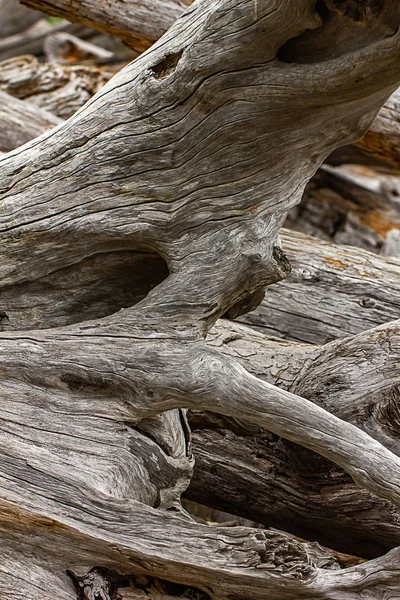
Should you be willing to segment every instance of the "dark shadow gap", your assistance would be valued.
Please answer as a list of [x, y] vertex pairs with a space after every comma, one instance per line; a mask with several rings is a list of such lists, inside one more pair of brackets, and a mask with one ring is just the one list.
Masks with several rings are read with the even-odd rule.
[[136, 304], [145, 298], [149, 292], [168, 277], [169, 271], [166, 262], [156, 253], [124, 250], [97, 254], [69, 267], [50, 274], [35, 281], [23, 283], [3, 290], [0, 294], [0, 331], [43, 329], [64, 326], [93, 319], [103, 318]]

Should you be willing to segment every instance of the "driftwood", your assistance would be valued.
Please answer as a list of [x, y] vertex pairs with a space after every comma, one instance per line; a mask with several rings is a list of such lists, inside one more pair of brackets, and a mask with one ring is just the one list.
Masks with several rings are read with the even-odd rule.
[[36, 57], [28, 55], [9, 59], [0, 62], [0, 90], [4, 91], [11, 95], [21, 99], [29, 98], [29, 102], [52, 113], [64, 120], [73, 114], [96, 92], [101, 88], [108, 78], [106, 73], [94, 67], [84, 66], [72, 66], [40, 63]]
[[[354, 170], [352, 174], [331, 170], [325, 167], [318, 172], [307, 186], [301, 204], [292, 210], [286, 223], [286, 227], [341, 244], [350, 244], [379, 254], [383, 252], [389, 232], [400, 228], [399, 201], [400, 189], [398, 179], [391, 177], [367, 177], [368, 171], [363, 175], [362, 169]], [[373, 181], [373, 186], [368, 190], [368, 180]]]
[[[218, 415], [192, 412], [189, 419], [193, 432], [193, 448], [196, 459], [194, 474], [186, 496], [219, 509], [243, 516], [254, 521], [286, 530], [309, 539], [316, 539], [329, 547], [371, 558], [400, 544], [400, 521], [395, 507], [356, 487], [346, 474], [331, 463], [252, 424]], [[399, 379], [400, 323], [394, 322], [351, 338], [319, 347], [272, 340], [234, 323], [219, 321], [208, 337], [208, 343], [239, 362], [248, 370], [264, 380], [306, 397], [329, 411], [358, 426], [399, 454], [400, 448], [397, 434], [399, 419], [397, 407]]]
[[[193, 522], [181, 512], [179, 497], [190, 483], [193, 461], [185, 408], [215, 412], [250, 422], [316, 452], [340, 465], [358, 485], [400, 507], [400, 458], [368, 433], [308, 400], [254, 376], [236, 360], [205, 343], [204, 338], [219, 316], [231, 311], [238, 315], [257, 305], [266, 287], [287, 275], [290, 267], [279, 246], [279, 230], [289, 209], [300, 201], [305, 184], [332, 149], [354, 141], [367, 129], [379, 109], [399, 83], [400, 40], [398, 3], [387, 1], [353, 12], [351, 6], [330, 0], [323, 6], [307, 0], [205, 0], [196, 2], [158, 43], [115, 77], [63, 126], [1, 159], [0, 206], [2, 320], [20, 295], [32, 294], [44, 277], [87, 278], [87, 272], [118, 260], [125, 280], [139, 281], [138, 304], [106, 316], [101, 311], [90, 319], [51, 328], [60, 308], [55, 303], [47, 315], [47, 329], [17, 331], [11, 327], [0, 335], [2, 418], [0, 425], [1, 593], [9, 598], [73, 599], [90, 566], [115, 571], [122, 577], [145, 574], [196, 587], [213, 598], [304, 599], [395, 598], [400, 584], [399, 549], [365, 564], [342, 570], [320, 565], [307, 546], [284, 535], [258, 529], [206, 527]], [[107, 599], [114, 581], [103, 570], [87, 592]], [[38, 310], [51, 288], [36, 297]]]
[[19, 100], [3, 92], [0, 92], [0, 151], [7, 152], [23, 144], [53, 128], [62, 122], [60, 119], [49, 112], [32, 105], [28, 102]]
[[261, 305], [249, 314], [241, 316], [237, 319], [270, 335], [299, 341], [319, 344], [358, 333], [398, 318], [400, 313], [400, 259], [386, 258], [351, 246], [339, 246], [289, 230], [282, 230], [282, 246], [292, 265], [292, 272], [286, 279], [269, 288]]
[[[145, 50], [165, 32], [180, 15], [186, 7], [191, 4], [192, 0], [157, 0], [156, 2], [148, 0], [131, 0], [129, 14], [124, 3], [115, 2], [111, 4], [91, 0], [84, 3], [78, 2], [71, 3], [66, 0], [52, 0], [51, 4], [43, 0], [23, 0], [23, 3], [37, 10], [42, 10], [56, 16], [63, 17], [72, 22], [83, 23], [101, 31], [121, 38], [125, 43], [139, 52]], [[400, 147], [399, 106], [399, 91], [391, 97], [379, 114], [369, 132], [359, 140], [355, 142], [356, 147], [362, 150], [361, 158], [350, 157], [350, 160], [356, 160], [361, 164], [367, 164], [375, 166], [389, 164], [398, 170], [400, 166], [399, 151]], [[378, 160], [378, 164], [373, 160], [368, 160], [368, 156]], [[338, 157], [334, 162], [338, 165]]]
[[119, 2], [108, 3], [103, 0], [99, 1], [93, 0], [84, 3], [80, 2], [71, 2], [64, 0], [57, 0], [49, 3], [44, 0], [24, 0], [23, 3], [37, 10], [41, 10], [55, 16], [62, 17], [73, 23], [77, 22], [94, 28], [102, 32], [110, 34], [120, 38], [130, 47], [140, 52], [147, 48], [161, 37], [191, 3], [193, 0], [130, 0], [128, 11], [125, 3]]

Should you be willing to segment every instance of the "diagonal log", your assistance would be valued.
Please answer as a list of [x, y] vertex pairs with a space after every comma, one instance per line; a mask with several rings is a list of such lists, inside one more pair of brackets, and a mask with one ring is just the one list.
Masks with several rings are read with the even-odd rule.
[[[192, 0], [157, 0], [157, 2], [146, 0], [130, 0], [128, 8], [126, 3], [115, 2], [110, 5], [104, 2], [96, 2], [92, 0], [84, 2], [69, 2], [65, 0], [53, 0], [49, 2], [42, 0], [24, 0], [23, 4], [59, 17], [63, 17], [72, 22], [82, 23], [103, 32], [109, 33], [120, 38], [129, 46], [140, 52], [146, 49], [164, 33], [192, 2]], [[350, 158], [350, 163], [354, 160], [362, 164], [370, 157], [377, 160], [390, 165], [396, 169], [400, 167], [399, 157], [400, 139], [399, 117], [400, 113], [398, 99], [400, 94], [396, 92], [384, 106], [377, 117], [368, 133], [356, 142], [355, 146], [363, 151], [360, 159], [355, 156]]]

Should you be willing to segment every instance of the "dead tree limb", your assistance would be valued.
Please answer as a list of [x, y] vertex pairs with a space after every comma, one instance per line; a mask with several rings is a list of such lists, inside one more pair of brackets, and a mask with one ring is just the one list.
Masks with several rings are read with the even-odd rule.
[[[333, 0], [322, 6], [310, 0], [205, 0], [195, 3], [162, 39], [114, 78], [63, 126], [1, 159], [0, 228], [2, 245], [1, 292], [27, 285], [33, 290], [39, 278], [71, 269], [84, 270], [89, 261], [108, 261], [107, 254], [133, 255], [144, 266], [162, 260], [168, 272], [157, 281], [149, 267], [146, 285], [151, 290], [138, 304], [106, 317], [41, 331], [4, 331], [0, 337], [0, 370], [4, 409], [0, 442], [0, 501], [9, 573], [20, 572], [21, 559], [32, 556], [32, 544], [39, 548], [33, 558], [41, 576], [32, 599], [43, 598], [43, 582], [47, 577], [53, 598], [77, 594], [65, 572], [81, 565], [114, 569], [125, 575], [137, 571], [196, 586], [215, 598], [307, 598], [320, 599], [393, 595], [399, 587], [398, 550], [371, 563], [334, 573], [316, 569], [303, 546], [263, 531], [238, 528], [228, 532], [201, 526], [170, 512], [179, 509], [179, 496], [189, 483], [192, 467], [190, 439], [183, 408], [205, 409], [252, 422], [316, 452], [342, 466], [359, 485], [400, 507], [400, 459], [380, 442], [304, 398], [264, 382], [204, 342], [205, 335], [218, 317], [232, 309], [239, 314], [257, 304], [264, 289], [287, 274], [290, 266], [279, 247], [279, 230], [289, 209], [299, 201], [306, 183], [333, 148], [355, 141], [367, 129], [380, 107], [399, 84], [400, 38], [400, 7], [388, 0], [360, 12]], [[28, 581], [38, 577], [30, 557]], [[15, 596], [15, 585], [7, 581], [8, 597]], [[31, 522], [38, 537], [26, 535]]]
[[292, 266], [292, 271], [288, 278], [269, 288], [263, 301], [252, 313], [239, 317], [239, 321], [256, 328], [269, 335], [305, 342], [321, 344], [339, 338], [347, 337], [396, 319], [400, 313], [400, 260], [392, 258], [382, 257], [355, 247], [347, 246], [339, 246], [289, 230], [282, 230], [282, 244]]

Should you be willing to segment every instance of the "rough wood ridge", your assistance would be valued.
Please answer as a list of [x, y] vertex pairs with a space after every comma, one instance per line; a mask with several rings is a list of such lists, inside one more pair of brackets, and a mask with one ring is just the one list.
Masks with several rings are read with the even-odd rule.
[[[400, 583], [399, 550], [350, 569], [322, 569], [307, 546], [267, 530], [210, 528], [193, 523], [180, 509], [180, 496], [189, 484], [194, 463], [185, 409], [207, 410], [251, 422], [339, 464], [359, 486], [400, 507], [400, 458], [379, 440], [302, 396], [301, 387], [295, 394], [254, 376], [236, 360], [204, 342], [205, 337], [221, 314], [244, 314], [259, 304], [267, 287], [287, 276], [291, 267], [280, 247], [279, 231], [290, 208], [300, 201], [305, 184], [333, 149], [356, 140], [367, 130], [378, 110], [400, 83], [400, 5], [393, 1], [352, 3], [300, 0], [203, 0], [195, 2], [156, 44], [119, 73], [67, 122], [0, 160], [1, 316], [6, 326], [0, 336], [0, 380], [2, 401], [0, 440], [0, 502], [2, 535], [0, 593], [10, 598], [75, 599], [79, 568], [99, 567], [117, 571], [121, 575], [146, 574], [197, 587], [214, 599], [357, 599], [371, 593], [382, 599], [397, 598]], [[126, 294], [128, 280], [135, 283], [137, 303], [125, 301], [114, 313], [96, 274], [113, 283], [115, 296]], [[12, 328], [11, 308], [35, 297], [30, 317], [38, 328]], [[51, 292], [51, 277], [61, 281], [69, 304], [60, 327], [60, 306], [44, 300]], [[98, 302], [99, 312], [88, 320], [78, 315], [82, 302]], [[79, 302], [69, 292], [71, 283], [82, 295]]]

